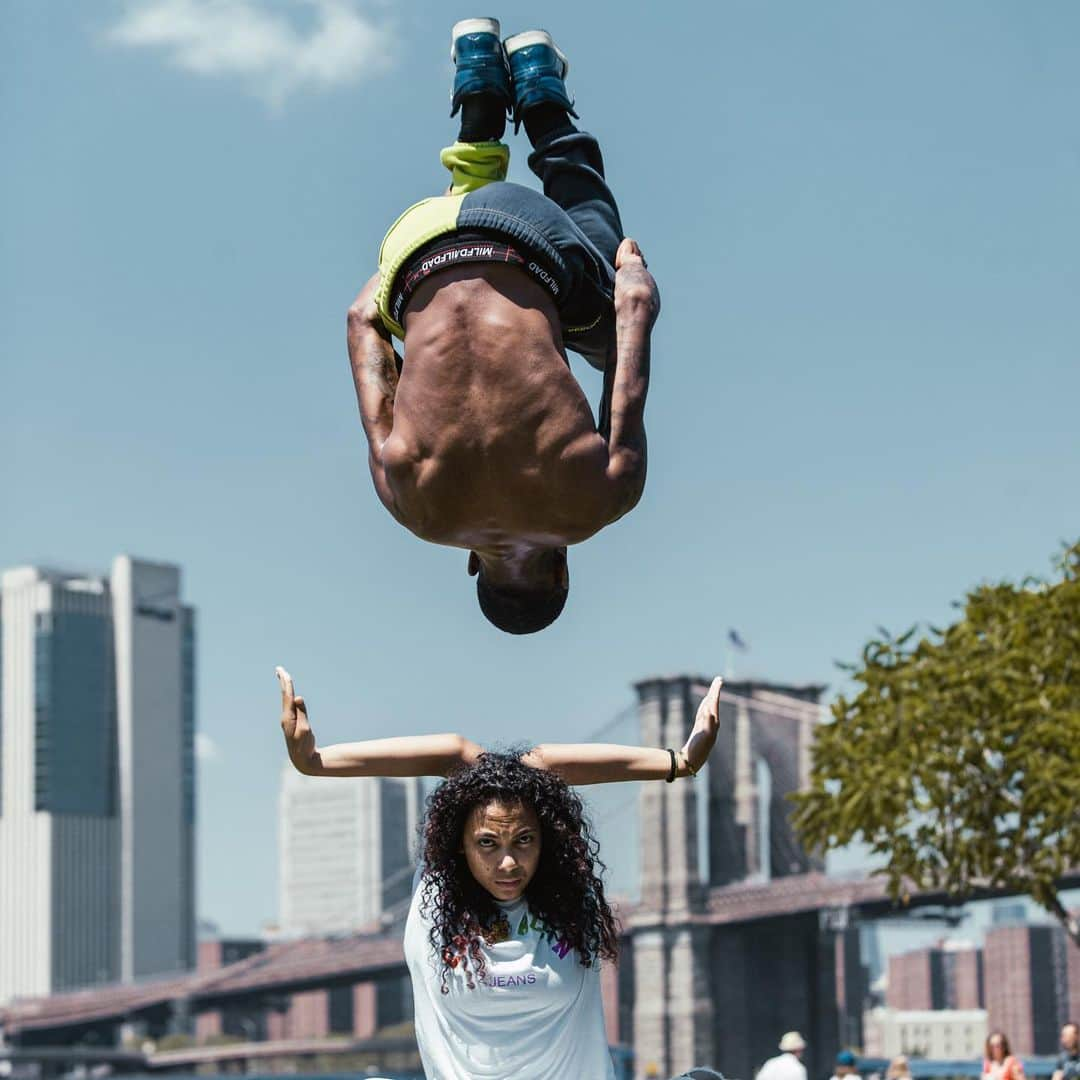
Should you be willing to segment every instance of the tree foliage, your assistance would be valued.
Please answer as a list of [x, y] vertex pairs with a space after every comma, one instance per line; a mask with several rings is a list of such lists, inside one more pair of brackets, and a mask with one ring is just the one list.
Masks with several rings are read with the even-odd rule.
[[959, 899], [982, 887], [1026, 893], [1055, 915], [1079, 944], [1080, 926], [1061, 904], [1056, 885], [1066, 871], [1080, 869], [1080, 540], [1062, 553], [1055, 580], [984, 585], [971, 592], [961, 606], [964, 616], [945, 630], [932, 629], [917, 640], [915, 629], [895, 638], [884, 632], [864, 648], [861, 664], [849, 668], [859, 689], [855, 697], [840, 697], [832, 707], [832, 721], [817, 729], [809, 789], [795, 795], [795, 823], [805, 844], [818, 850], [838, 848], [860, 838], [884, 859], [891, 895], [900, 899], [912, 888], [942, 890]]

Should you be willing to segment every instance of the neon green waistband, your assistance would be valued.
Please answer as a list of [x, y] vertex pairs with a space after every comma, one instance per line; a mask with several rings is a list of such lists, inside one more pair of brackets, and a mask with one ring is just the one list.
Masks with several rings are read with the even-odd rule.
[[410, 207], [394, 222], [383, 241], [379, 255], [380, 282], [376, 297], [377, 308], [387, 329], [400, 339], [404, 339], [404, 329], [389, 310], [394, 281], [401, 270], [416, 251], [438, 237], [451, 232], [457, 227], [457, 217], [465, 194], [428, 198]]
[[425, 199], [408, 208], [391, 226], [382, 243], [379, 255], [380, 284], [376, 297], [377, 308], [388, 330], [400, 339], [404, 340], [404, 330], [389, 308], [395, 278], [409, 259], [417, 250], [438, 237], [455, 230], [462, 203], [467, 194], [487, 184], [506, 179], [510, 154], [509, 147], [499, 141], [473, 143], [457, 142], [441, 151], [440, 161], [452, 174], [451, 194]]

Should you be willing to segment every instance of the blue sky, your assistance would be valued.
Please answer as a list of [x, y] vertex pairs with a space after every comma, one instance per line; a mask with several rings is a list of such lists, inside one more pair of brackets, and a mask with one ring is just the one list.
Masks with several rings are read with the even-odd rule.
[[[647, 493], [635, 513], [571, 553], [572, 595], [562, 620], [537, 638], [503, 638], [479, 616], [462, 552], [422, 544], [393, 523], [372, 493], [344, 347], [344, 308], [370, 273], [384, 228], [407, 205], [445, 184], [436, 153], [455, 133], [448, 116], [450, 24], [478, 12], [444, 5], [175, 0], [84, 5], [12, 0], [0, 9], [0, 400], [1, 566], [37, 561], [103, 570], [118, 551], [180, 562], [200, 623], [200, 912], [230, 932], [250, 932], [276, 915], [276, 798], [281, 755], [273, 665], [293, 671], [323, 741], [454, 728], [482, 741], [580, 739], [632, 701], [631, 682], [654, 672], [722, 670], [729, 625], [752, 645], [738, 672], [784, 681], [840, 682], [834, 661], [854, 659], [873, 629], [949, 618], [950, 602], [979, 580], [1044, 572], [1060, 543], [1079, 535], [1080, 139], [1080, 8], [1070, 3], [727, 3], [637, 8], [623, 4], [502, 5], [505, 33], [544, 24], [569, 54], [582, 123], [599, 136], [627, 230], [642, 243], [663, 294], [648, 415], [651, 461]], [[524, 140], [514, 142], [512, 178], [527, 181]], [[628, 858], [613, 831], [604, 850], [618, 871]], [[599, 378], [575, 364], [595, 402]], [[623, 791], [608, 822], [633, 811]]]

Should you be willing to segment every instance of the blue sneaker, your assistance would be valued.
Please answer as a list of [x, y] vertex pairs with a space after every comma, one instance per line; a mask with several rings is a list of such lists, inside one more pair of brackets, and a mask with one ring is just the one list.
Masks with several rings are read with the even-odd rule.
[[451, 58], [456, 68], [453, 92], [451, 117], [458, 112], [463, 98], [472, 94], [486, 94], [498, 96], [510, 107], [511, 103], [510, 77], [500, 39], [500, 24], [496, 18], [477, 18], [459, 21], [452, 29]]
[[555, 45], [550, 35], [545, 30], [531, 30], [508, 37], [503, 44], [509, 64], [513, 84], [515, 131], [520, 125], [523, 112], [536, 105], [547, 102], [557, 104], [576, 117], [572, 101], [567, 92], [564, 81], [569, 69], [568, 59]]

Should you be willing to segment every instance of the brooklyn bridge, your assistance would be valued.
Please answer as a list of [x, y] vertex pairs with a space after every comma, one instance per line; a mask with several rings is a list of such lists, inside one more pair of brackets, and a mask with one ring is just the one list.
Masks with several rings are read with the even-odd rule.
[[[860, 1045], [868, 975], [860, 947], [860, 926], [897, 912], [880, 877], [826, 877], [822, 863], [802, 848], [791, 828], [787, 795], [806, 783], [822, 688], [747, 681], [727, 684], [721, 698], [720, 735], [707, 772], [695, 782], [640, 785], [640, 901], [619, 906], [623, 942], [618, 963], [603, 970], [608, 1040], [633, 1062], [634, 1076], [669, 1076], [696, 1063], [711, 1063], [729, 1076], [747, 1077], [773, 1052], [780, 1032], [798, 1028], [810, 1043], [806, 1061], [811, 1074], [825, 1072], [841, 1045]], [[388, 1040], [379, 1033], [410, 1016], [400, 925], [381, 932], [324, 939], [240, 943], [188, 974], [18, 1001], [0, 1010], [0, 1025], [11, 1052], [45, 1060], [51, 1051], [83, 1054], [114, 1067], [191, 1071], [203, 1063], [248, 1068], [275, 1056], [293, 1058], [361, 1048], [409, 1049], [408, 1035]], [[709, 680], [687, 674], [649, 678], [636, 684], [636, 717], [643, 745], [680, 745]], [[242, 1034], [241, 1044], [210, 1045], [126, 1056], [118, 1050], [124, 1029], [155, 1041], [170, 1033]], [[903, 912], [949, 904], [944, 895], [917, 892], [908, 899]], [[343, 1036], [331, 1047], [326, 1036]]]

